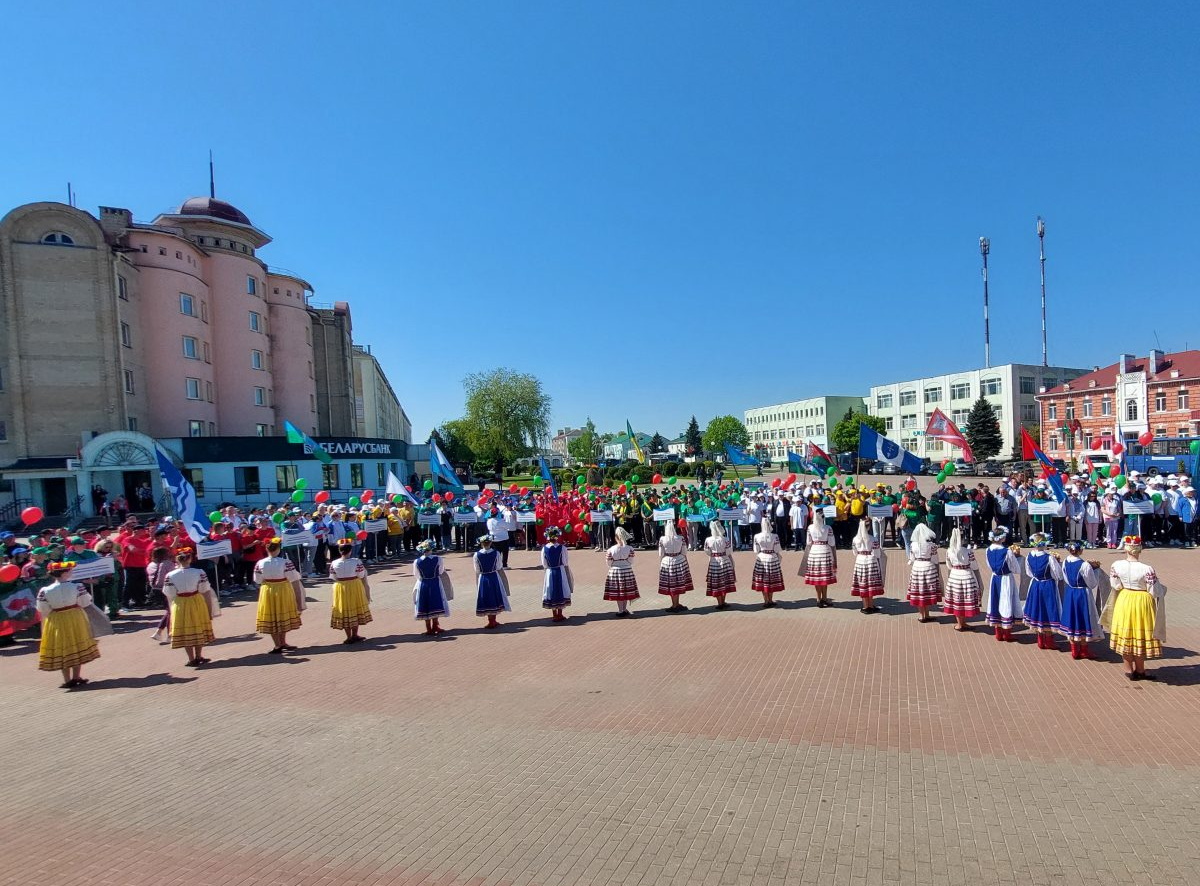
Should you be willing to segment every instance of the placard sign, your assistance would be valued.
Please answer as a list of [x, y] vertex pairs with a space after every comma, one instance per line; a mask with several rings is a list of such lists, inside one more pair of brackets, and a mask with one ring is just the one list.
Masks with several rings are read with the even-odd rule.
[[614, 521], [614, 516], [612, 511], [600, 511], [592, 510], [590, 513], [590, 520], [592, 524], [613, 523]]
[[703, 514], [690, 514], [685, 517], [686, 522], [691, 523], [705, 523], [709, 519]]
[[89, 561], [79, 562], [72, 572], [69, 580], [80, 580], [104, 577], [113, 574], [115, 567], [114, 557], [108, 556]]
[[[314, 535], [311, 531], [303, 530], [296, 531], [286, 531], [281, 534], [281, 546], [285, 548], [298, 546], [315, 547], [317, 543]], [[345, 524], [349, 526], [353, 524]]]
[[675, 519], [674, 509], [670, 508], [664, 509], [654, 509], [652, 513], [652, 519], [657, 522], [672, 521]]
[[1037, 515], [1044, 516], [1054, 516], [1058, 514], [1059, 508], [1059, 503], [1055, 501], [1043, 502], [1035, 502], [1031, 501], [1028, 505], [1028, 511], [1031, 516]]
[[882, 505], [868, 504], [868, 516], [875, 518], [888, 518], [894, 515], [893, 507], [890, 505]]
[[362, 529], [370, 533], [385, 531], [387, 530], [387, 519], [380, 519], [378, 520], [366, 520], [362, 525]]
[[1154, 514], [1154, 501], [1148, 500], [1140, 502], [1123, 501], [1123, 510], [1126, 515], [1135, 515]]
[[227, 540], [203, 542], [196, 544], [197, 558], [203, 560], [216, 558], [232, 554], [232, 546], [231, 541]]
[[945, 516], [954, 517], [970, 517], [973, 512], [972, 504], [968, 502], [960, 503], [946, 503], [944, 510]]
[[473, 511], [455, 511], [453, 514], [453, 522], [457, 524], [474, 524], [480, 522], [480, 516]]
[[516, 513], [516, 519], [518, 524], [525, 524], [536, 523], [537, 519], [536, 513], [532, 511], [520, 511]]
[[422, 526], [441, 526], [441, 519], [440, 515], [435, 513], [431, 514], [425, 513], [417, 514], [417, 525]]
[[723, 521], [730, 521], [737, 522], [743, 519], [745, 515], [741, 509], [733, 508], [723, 508], [718, 511], [718, 518]]
[[826, 505], [822, 507], [824, 515], [826, 519], [836, 519], [837, 513], [837, 509], [835, 505]]
[[761, 488], [766, 486], [766, 482], [761, 480], [744, 480], [742, 483], [743, 487], [747, 489], [754, 489]]

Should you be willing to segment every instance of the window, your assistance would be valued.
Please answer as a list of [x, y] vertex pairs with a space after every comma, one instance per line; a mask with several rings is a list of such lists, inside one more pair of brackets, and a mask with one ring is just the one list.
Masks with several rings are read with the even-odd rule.
[[126, 278], [122, 276], [118, 275], [117, 279], [118, 293], [118, 297], [119, 299], [128, 301], [128, 291]]
[[167, 253], [165, 248], [163, 247], [159, 247], [158, 252], [160, 256], [166, 256]]
[[364, 477], [363, 463], [352, 463], [350, 466], [350, 484], [351, 488], [360, 489], [365, 486]]
[[1161, 412], [1166, 410], [1166, 395], [1165, 391], [1160, 389], [1155, 394], [1155, 412]]
[[951, 419], [962, 431], [964, 425], [966, 422], [969, 415], [969, 410], [965, 409], [960, 409], [956, 410], [953, 409]]
[[255, 466], [239, 466], [234, 468], [235, 493], [241, 495], [256, 495], [260, 493], [259, 476], [259, 468]]
[[216, 436], [216, 426], [215, 422], [210, 421], [208, 424], [208, 436]]
[[213, 383], [210, 381], [206, 381], [205, 384], [206, 395], [205, 399], [209, 402], [213, 402]]
[[[1182, 388], [1178, 391], [1177, 398], [1177, 408], [1181, 410], [1189, 408], [1188, 390]], [[0, 385], [0, 389], [2, 389], [2, 385]]]
[[257, 293], [257, 282], [254, 277], [248, 275], [246, 284], [247, 290], [247, 294], [254, 295]]
[[877, 409], [890, 409], [893, 405], [893, 395], [889, 393], [887, 394], [883, 394], [877, 395]]
[[918, 427], [918, 417], [915, 415], [902, 415], [901, 420], [901, 429], [914, 429]]
[[191, 359], [198, 359], [198, 341], [195, 337], [187, 336], [182, 336], [182, 350], [185, 357]]
[[926, 449], [931, 452], [936, 451], [941, 451], [943, 448], [943, 443], [941, 440], [933, 438], [926, 438]]
[[7, 426], [6, 421], [0, 421], [0, 441], [7, 441]]
[[1050, 439], [1049, 448], [1052, 450], [1059, 450], [1059, 439], [1057, 434], [1051, 434]]
[[1057, 386], [1057, 378], [1053, 377], [1047, 377], [1043, 379], [1043, 384], [1048, 390], [1052, 389]]
[[966, 399], [970, 397], [970, 384], [967, 382], [959, 382], [951, 385], [951, 399]]
[[816, 425], [816, 434], [819, 436], [823, 436], [825, 432], [823, 423]]
[[136, 417], [128, 417], [127, 424], [128, 430], [134, 432], [138, 431], [138, 421]]
[[986, 396], [993, 396], [1001, 394], [1001, 382], [999, 378], [992, 378], [990, 379], [985, 379], [981, 381], [981, 395]]
[[1021, 404], [1021, 420], [1027, 422], [1038, 422], [1037, 406], [1032, 404]]
[[208, 342], [204, 342], [203, 347], [203, 358], [205, 363], [211, 363], [211, 356], [210, 347]]
[[276, 465], [276, 491], [288, 493], [292, 492], [295, 487], [297, 478], [297, 470], [296, 465]]
[[131, 330], [129, 324], [121, 321], [120, 326], [120, 330], [121, 342], [124, 347], [129, 348], [131, 347]]
[[1112, 403], [1110, 398], [1107, 395], [1103, 397], [1101, 405], [1101, 412], [1102, 416], [1108, 416], [1112, 415]]
[[329, 490], [335, 490], [340, 487], [339, 474], [339, 467], [336, 463], [322, 464], [322, 484], [324, 489]]
[[1155, 436], [1161, 438], [1167, 436], [1167, 427], [1159, 427], [1155, 429]]
[[256, 424], [256, 436], [260, 437], [264, 437], [269, 436], [269, 426], [266, 424]]
[[266, 389], [262, 387], [254, 387], [253, 391], [254, 405], [259, 406], [267, 406], [266, 397]]
[[1187, 427], [1178, 427], [1177, 430], [1177, 437], [1185, 437], [1189, 436], [1189, 431]]
[[1090, 431], [1085, 431], [1084, 436], [1083, 447], [1085, 451], [1090, 451], [1094, 441], [1094, 434]]
[[884, 418], [885, 426], [885, 430], [890, 432], [890, 431], [894, 430], [894, 418], [889, 416]]
[[209, 318], [208, 317], [207, 302], [201, 299], [200, 306], [200, 318], [203, 322], [207, 323]]
[[1137, 401], [1131, 398], [1126, 400], [1125, 409], [1125, 421], [1137, 421], [1139, 411]]
[[57, 245], [74, 245], [74, 241], [72, 237], [62, 232], [51, 232], [44, 235], [41, 240], [42, 244]]
[[924, 402], [928, 404], [931, 403], [939, 403], [942, 397], [942, 389], [939, 387], [933, 387], [924, 389]]
[[134, 379], [133, 372], [127, 369], [123, 371], [124, 385], [124, 391], [128, 394], [135, 394], [134, 385]]
[[1046, 414], [1048, 421], [1053, 421], [1057, 420], [1058, 411], [1057, 408], [1057, 404], [1053, 403], [1047, 404]]
[[253, 331], [258, 332], [262, 332], [262, 318], [260, 314], [251, 310], [249, 313], [249, 328]]
[[1083, 401], [1083, 417], [1093, 417], [1093, 403], [1092, 398], [1086, 397]]
[[316, 412], [315, 394], [310, 393], [310, 411]]
[[1021, 394], [1035, 394], [1035, 378], [1031, 377], [1021, 376], [1019, 379], [1019, 389]]
[[383, 462], [376, 463], [376, 474], [377, 478], [376, 485], [383, 488], [386, 484], [386, 466]]
[[177, 259], [177, 260], [181, 260], [183, 257], [181, 252], [176, 250], [175, 255]]
[[262, 351], [258, 350], [251, 350], [251, 368], [257, 370], [265, 370], [264, 356]]
[[203, 469], [199, 468], [184, 468], [183, 470], [198, 496], [204, 495], [204, 480]]
[[1075, 417], [1075, 405], [1073, 401], [1067, 401], [1065, 405], [1065, 418], [1072, 421]]
[[180, 293], [179, 297], [180, 301], [180, 313], [189, 316], [196, 316], [195, 301], [194, 297], [185, 293]]
[[186, 398], [190, 400], [197, 400], [201, 399], [200, 394], [200, 379], [189, 377], [185, 379]]
[[315, 378], [313, 362], [311, 361], [307, 361], [308, 374], [310, 378]]
[[899, 406], [911, 406], [916, 404], [916, 393], [914, 389], [913, 391], [901, 391], [899, 397]]
[[189, 420], [189, 436], [194, 438], [203, 436], [203, 422], [199, 420]]

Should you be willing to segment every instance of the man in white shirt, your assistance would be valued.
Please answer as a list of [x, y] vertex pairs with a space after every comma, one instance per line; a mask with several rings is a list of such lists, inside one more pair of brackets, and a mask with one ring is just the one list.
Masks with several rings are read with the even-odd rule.
[[501, 568], [507, 569], [510, 544], [510, 532], [517, 528], [515, 516], [507, 507], [501, 508], [495, 504], [491, 507], [487, 523], [488, 534], [493, 538], [493, 548], [500, 552], [502, 563]]

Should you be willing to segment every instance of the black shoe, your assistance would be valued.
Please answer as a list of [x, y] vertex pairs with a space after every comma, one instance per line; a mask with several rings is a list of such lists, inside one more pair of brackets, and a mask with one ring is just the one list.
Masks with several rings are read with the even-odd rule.
[[348, 637], [341, 641], [343, 645], [350, 645], [355, 642], [352, 637]]
[[268, 654], [274, 654], [278, 655], [284, 653], [284, 647], [276, 647], [270, 650], [269, 650]]
[[293, 645], [287, 644], [283, 644], [281, 647], [282, 650], [290, 651], [294, 651], [298, 649], [298, 647]]
[[199, 661], [195, 659], [186, 662], [185, 667], [196, 667], [199, 665]]
[[1148, 672], [1142, 672], [1138, 675], [1139, 679], [1155, 681], [1159, 678], [1155, 674]]

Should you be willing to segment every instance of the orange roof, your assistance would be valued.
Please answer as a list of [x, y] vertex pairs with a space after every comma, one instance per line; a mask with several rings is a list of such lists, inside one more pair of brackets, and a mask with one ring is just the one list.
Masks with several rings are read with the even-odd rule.
[[[1160, 382], [1171, 380], [1171, 370], [1179, 370], [1178, 379], [1191, 379], [1200, 378], [1200, 349], [1164, 354], [1163, 361], [1159, 373], [1150, 377]], [[1089, 389], [1090, 383], [1094, 381], [1096, 388], [1111, 387], [1115, 386], [1120, 367], [1119, 361], [1094, 371], [1087, 373], [1069, 381], [1071, 393]], [[1127, 372], [1146, 372], [1149, 357], [1139, 356], [1127, 362]], [[1064, 383], [1047, 390], [1044, 395], [1062, 394], [1068, 391]]]

